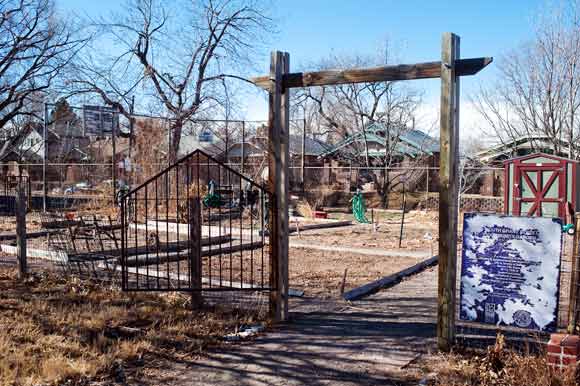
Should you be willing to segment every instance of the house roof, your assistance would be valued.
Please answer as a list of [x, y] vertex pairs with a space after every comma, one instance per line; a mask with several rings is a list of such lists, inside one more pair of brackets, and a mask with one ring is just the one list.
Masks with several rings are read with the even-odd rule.
[[[532, 135], [522, 136], [511, 140], [488, 148], [477, 153], [475, 156], [483, 162], [487, 162], [507, 157], [512, 157], [514, 151], [521, 150], [545, 150], [552, 147], [554, 140], [550, 136], [538, 134], [536, 135]], [[557, 139], [561, 147], [561, 154], [567, 154], [568, 152], [569, 142], [564, 139]]]
[[201, 150], [210, 155], [210, 156], [214, 156], [221, 153], [225, 147], [223, 141], [219, 140], [215, 140], [212, 142], [207, 142], [199, 141], [198, 135], [188, 134], [182, 134], [182, 136], [179, 145], [178, 156], [182, 157], [196, 150]]
[[[398, 141], [394, 149], [395, 153], [409, 156], [414, 158], [422, 154], [432, 155], [439, 152], [439, 141], [422, 131], [415, 129], [404, 130], [395, 138], [391, 138], [391, 140], [397, 139]], [[375, 122], [368, 125], [364, 132], [359, 132], [340, 141], [321, 154], [321, 156], [327, 156], [351, 145], [355, 142], [360, 142], [364, 141], [364, 136], [368, 142], [374, 142], [379, 144], [382, 149], [369, 151], [369, 155], [375, 157], [384, 156], [387, 143], [387, 139], [385, 133], [389, 131], [383, 123]]]
[[[325, 143], [313, 138], [307, 137], [305, 139], [305, 156], [318, 156], [329, 148]], [[263, 137], [264, 141], [260, 141], [244, 142], [244, 156], [259, 155], [263, 155], [265, 151], [267, 151], [266, 138]], [[302, 136], [290, 134], [289, 137], [289, 150], [290, 154], [302, 154]], [[241, 157], [241, 146], [242, 142], [236, 142], [228, 150], [228, 156], [233, 157]], [[259, 139], [261, 137], [252, 137], [255, 139]]]

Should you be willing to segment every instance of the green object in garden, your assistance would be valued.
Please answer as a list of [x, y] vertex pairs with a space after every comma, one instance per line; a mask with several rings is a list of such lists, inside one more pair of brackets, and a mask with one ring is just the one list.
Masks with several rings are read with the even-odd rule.
[[566, 224], [562, 226], [562, 232], [567, 234], [572, 235], [575, 233], [575, 229], [574, 224]]
[[205, 206], [211, 208], [217, 208], [223, 205], [224, 203], [220, 195], [216, 192], [215, 191], [215, 181], [211, 180], [208, 185], [209, 185], [209, 189], [208, 194], [204, 197], [202, 201], [204, 205]]
[[355, 220], [360, 223], [369, 224], [370, 222], [366, 217], [366, 207], [364, 199], [361, 192], [357, 191], [353, 197], [351, 201], [352, 201], [352, 210]]

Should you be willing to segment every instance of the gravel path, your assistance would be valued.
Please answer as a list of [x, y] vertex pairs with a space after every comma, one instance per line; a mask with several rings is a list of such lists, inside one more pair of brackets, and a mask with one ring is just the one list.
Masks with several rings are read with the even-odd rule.
[[437, 267], [433, 267], [399, 284], [363, 300], [348, 304], [338, 301], [328, 301], [314, 305], [307, 300], [293, 300], [292, 322], [278, 327], [253, 341], [224, 347], [210, 353], [199, 361], [174, 363], [167, 370], [136, 380], [130, 384], [155, 385], [239, 385], [243, 386], [278, 385], [417, 385], [416, 381], [403, 368], [421, 355], [434, 350], [436, 327], [436, 303]]

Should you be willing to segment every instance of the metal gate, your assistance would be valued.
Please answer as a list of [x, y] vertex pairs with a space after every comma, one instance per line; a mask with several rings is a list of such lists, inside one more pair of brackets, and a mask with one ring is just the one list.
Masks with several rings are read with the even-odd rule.
[[254, 182], [200, 150], [196, 150], [126, 194], [121, 201], [122, 241], [122, 289], [130, 291], [229, 291], [249, 291], [274, 290], [272, 283], [276, 283], [271, 271], [272, 252], [267, 241], [267, 223], [276, 220], [270, 209], [272, 197], [265, 187]]

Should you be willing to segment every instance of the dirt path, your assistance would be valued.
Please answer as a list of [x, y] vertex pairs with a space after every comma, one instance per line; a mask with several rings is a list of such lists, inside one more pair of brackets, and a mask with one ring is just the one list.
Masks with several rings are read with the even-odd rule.
[[303, 304], [294, 304], [293, 321], [250, 342], [224, 347], [195, 362], [174, 363], [166, 371], [147, 374], [129, 384], [156, 385], [239, 385], [243, 386], [280, 385], [416, 385], [416, 380], [409, 377], [401, 368], [422, 354], [431, 351], [435, 343], [436, 285], [436, 266], [389, 289], [350, 305], [333, 302], [322, 303], [315, 312], [307, 301], [302, 300]]

